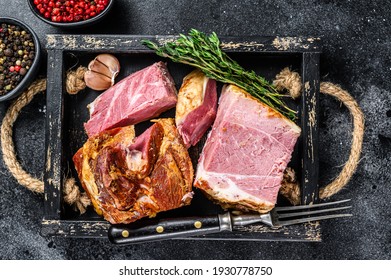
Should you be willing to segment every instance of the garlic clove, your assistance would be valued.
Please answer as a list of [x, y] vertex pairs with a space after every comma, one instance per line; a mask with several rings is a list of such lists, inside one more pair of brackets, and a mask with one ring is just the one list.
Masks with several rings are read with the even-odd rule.
[[96, 60], [107, 66], [108, 69], [110, 70], [111, 74], [110, 76], [117, 76], [120, 70], [120, 64], [118, 60], [115, 56], [108, 54], [100, 54], [94, 59]]
[[88, 70], [104, 75], [111, 79], [112, 75], [111, 71], [107, 68], [107, 66], [103, 64], [95, 59], [91, 61], [88, 66]]
[[94, 60], [92, 60], [88, 66], [88, 69], [102, 74], [105, 75], [111, 79], [112, 83], [111, 85], [113, 85], [115, 81], [115, 77], [118, 75], [120, 67], [119, 61], [112, 55], [106, 54], [102, 54], [97, 56]]
[[105, 90], [112, 86], [112, 79], [103, 74], [89, 70], [85, 72], [84, 76], [84, 80], [86, 84], [86, 86], [94, 90]]
[[[120, 65], [118, 60], [115, 56], [108, 54], [100, 54], [93, 60], [89, 63], [88, 68], [88, 75], [87, 72], [84, 78], [87, 86], [93, 89], [98, 90], [104, 90], [109, 88], [109, 87], [114, 85], [116, 76], [118, 75], [120, 69]], [[96, 79], [96, 81], [93, 80]]]

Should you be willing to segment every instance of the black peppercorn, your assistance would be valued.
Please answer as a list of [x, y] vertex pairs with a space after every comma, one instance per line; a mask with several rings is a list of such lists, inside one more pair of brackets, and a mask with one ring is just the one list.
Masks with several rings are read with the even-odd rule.
[[13, 54], [13, 53], [12, 49], [9, 48], [5, 50], [4, 51], [5, 56], [11, 57]]
[[24, 68], [21, 68], [19, 72], [20, 74], [20, 75], [24, 76], [27, 72], [28, 71]]
[[32, 65], [35, 55], [35, 46], [31, 34], [19, 26], [5, 23], [0, 23], [0, 95], [4, 95], [15, 88], [27, 73]]

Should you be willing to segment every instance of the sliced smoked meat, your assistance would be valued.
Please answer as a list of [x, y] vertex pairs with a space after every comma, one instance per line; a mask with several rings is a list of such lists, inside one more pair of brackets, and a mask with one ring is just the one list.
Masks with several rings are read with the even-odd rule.
[[263, 103], [252, 97], [245, 91], [233, 85], [224, 86], [220, 99], [216, 119], [200, 156], [195, 179], [195, 186], [203, 190], [206, 195], [226, 208], [233, 208], [241, 210], [253, 210], [261, 213], [269, 211], [274, 207], [285, 169], [289, 161], [296, 142], [301, 132], [297, 125]]
[[199, 70], [194, 70], [183, 79], [183, 83], [178, 93], [178, 100], [176, 108], [176, 114], [175, 119], [178, 130], [182, 137], [186, 147], [195, 146], [212, 124], [216, 116], [217, 106], [217, 94], [216, 81], [207, 77]]
[[86, 131], [89, 137], [97, 134], [103, 131], [117, 127], [136, 124], [143, 121], [153, 118], [170, 109], [176, 106], [177, 98], [177, 91], [173, 80], [164, 62], [157, 62], [150, 66], [138, 71], [123, 79], [118, 83], [101, 94], [88, 106], [90, 114], [90, 119], [84, 125]]

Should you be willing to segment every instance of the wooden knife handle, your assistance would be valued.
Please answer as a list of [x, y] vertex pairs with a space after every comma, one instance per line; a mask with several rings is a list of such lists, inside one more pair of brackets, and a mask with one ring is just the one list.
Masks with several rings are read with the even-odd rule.
[[213, 216], [201, 217], [171, 218], [171, 219], [152, 220], [154, 219], [140, 221], [125, 225], [112, 225], [107, 233], [110, 241], [115, 244], [122, 245], [164, 240], [175, 238], [180, 238], [215, 233], [225, 230], [233, 229], [229, 227], [220, 227], [221, 220], [225, 214]]

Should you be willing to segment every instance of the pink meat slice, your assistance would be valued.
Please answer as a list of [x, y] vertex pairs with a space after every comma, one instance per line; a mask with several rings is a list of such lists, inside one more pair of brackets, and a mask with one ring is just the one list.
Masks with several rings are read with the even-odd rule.
[[291, 155], [301, 131], [297, 125], [263, 103], [252, 97], [248, 93], [233, 85], [224, 86], [219, 102], [217, 116], [199, 159], [195, 181], [195, 186], [201, 189], [213, 200], [219, 203], [226, 208], [235, 208], [243, 210], [253, 210], [261, 213], [269, 211], [274, 207], [285, 169], [291, 158]]
[[217, 90], [216, 81], [207, 77], [199, 70], [193, 71], [184, 78], [183, 83], [178, 94], [178, 101], [176, 109], [176, 116], [175, 118], [177, 127], [186, 147], [195, 146], [212, 124], [216, 116], [217, 106]]
[[127, 77], [100, 95], [88, 106], [90, 113], [90, 119], [84, 125], [86, 131], [89, 137], [97, 134], [103, 131], [118, 127], [135, 124], [158, 116], [162, 113], [174, 107], [177, 101], [177, 91], [173, 80], [164, 62], [157, 62], [150, 66], [136, 72]]

